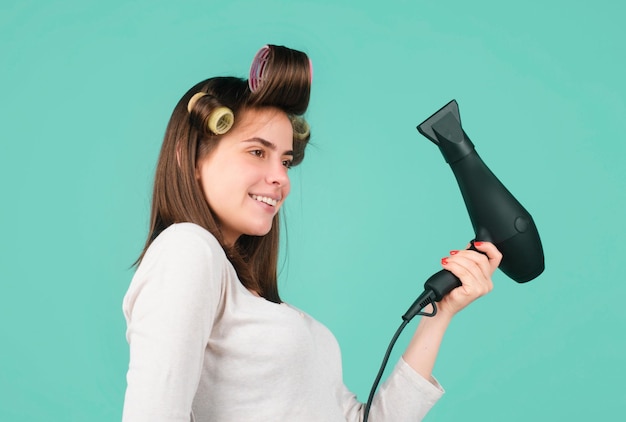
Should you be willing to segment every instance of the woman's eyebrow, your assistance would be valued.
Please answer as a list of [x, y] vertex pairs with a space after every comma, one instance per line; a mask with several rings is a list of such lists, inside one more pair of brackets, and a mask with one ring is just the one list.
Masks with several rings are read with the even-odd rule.
[[[256, 137], [242, 141], [245, 142], [250, 143], [254, 142], [258, 142], [264, 146], [274, 151], [278, 150], [277, 149], [277, 146], [273, 143], [269, 141], [262, 138]], [[283, 155], [294, 155], [292, 150], [288, 150], [283, 153]]]

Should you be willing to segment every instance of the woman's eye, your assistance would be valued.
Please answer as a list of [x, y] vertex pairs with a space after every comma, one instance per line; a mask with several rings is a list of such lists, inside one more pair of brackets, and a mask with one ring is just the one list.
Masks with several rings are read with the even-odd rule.
[[264, 154], [263, 150], [258, 149], [250, 152], [253, 155], [260, 158], [263, 158]]
[[283, 166], [287, 168], [288, 169], [290, 169], [292, 167], [293, 163], [293, 161], [291, 160], [283, 160]]

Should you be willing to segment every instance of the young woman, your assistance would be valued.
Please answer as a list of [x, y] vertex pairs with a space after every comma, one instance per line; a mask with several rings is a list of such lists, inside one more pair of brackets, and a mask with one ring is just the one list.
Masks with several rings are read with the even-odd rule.
[[[289, 168], [301, 162], [310, 136], [308, 125], [302, 116], [308, 106], [312, 70], [306, 54], [280, 46], [265, 46], [256, 56], [249, 81], [230, 77], [211, 78], [191, 88], [176, 105], [167, 128], [156, 171], [149, 236], [123, 304], [130, 352], [123, 421], [362, 421], [364, 405], [343, 385], [340, 350], [332, 333], [308, 315], [281, 301], [277, 288], [278, 212], [290, 192]], [[370, 421], [419, 421], [444, 392], [431, 374], [442, 338], [451, 319], [457, 312], [492, 288], [491, 276], [502, 258], [492, 243], [475, 244], [487, 256], [468, 250], [453, 251], [441, 264], [459, 277], [463, 284], [440, 302], [436, 317], [422, 319], [406, 351], [376, 395], [370, 414]]]

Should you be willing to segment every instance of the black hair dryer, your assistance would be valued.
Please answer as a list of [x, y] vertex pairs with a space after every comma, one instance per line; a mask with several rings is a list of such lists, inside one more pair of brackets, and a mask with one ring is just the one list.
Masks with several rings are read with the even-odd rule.
[[[475, 233], [475, 241], [492, 241], [503, 255], [499, 268], [508, 276], [519, 283], [530, 281], [542, 273], [544, 269], [544, 256], [542, 246], [537, 229], [531, 216], [489, 169], [476, 152], [473, 144], [462, 128], [458, 105], [454, 99], [417, 127], [418, 131], [438, 146], [446, 161], [450, 166], [456, 178], [467, 208]], [[439, 300], [453, 289], [461, 285], [460, 281], [451, 273], [443, 269], [429, 278], [425, 284], [425, 291], [415, 302], [402, 318], [408, 321], [429, 303]]]

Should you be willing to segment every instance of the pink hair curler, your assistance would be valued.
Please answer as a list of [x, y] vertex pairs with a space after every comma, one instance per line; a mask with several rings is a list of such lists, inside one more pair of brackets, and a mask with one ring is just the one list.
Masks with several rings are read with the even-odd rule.
[[[265, 69], [268, 62], [271, 48], [269, 45], [265, 45], [257, 52], [253, 60], [251, 67], [248, 81], [250, 90], [254, 92], [258, 89], [263, 81]], [[309, 58], [309, 68], [310, 72], [309, 79], [309, 83], [312, 83], [313, 73], [313, 67], [312, 62]]]
[[252, 92], [256, 91], [259, 87], [263, 79], [263, 75], [268, 59], [270, 52], [270, 47], [267, 45], [265, 45], [257, 52], [254, 58], [250, 69], [249, 80], [249, 87]]

